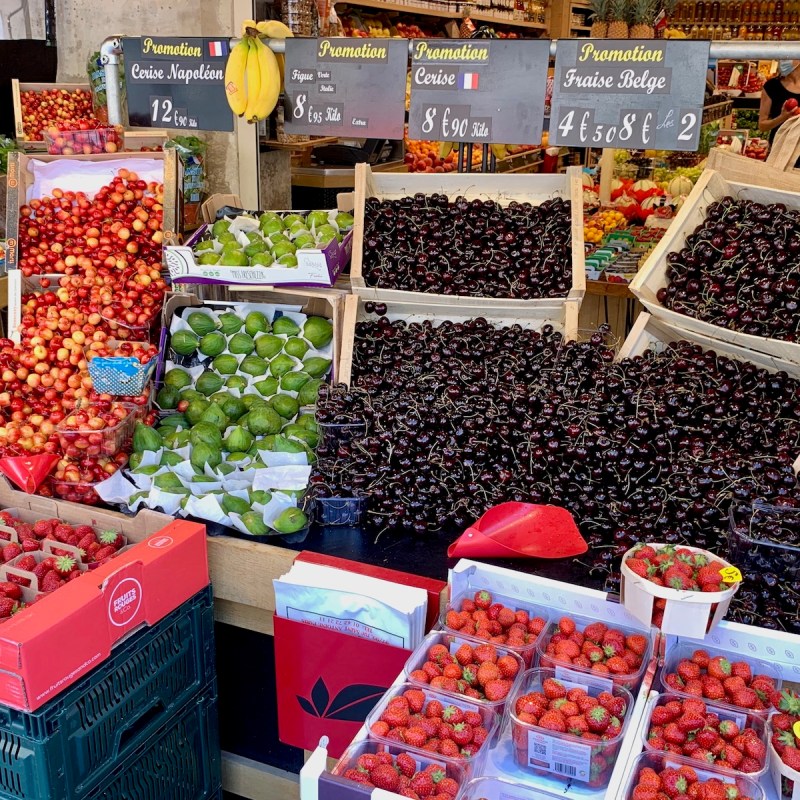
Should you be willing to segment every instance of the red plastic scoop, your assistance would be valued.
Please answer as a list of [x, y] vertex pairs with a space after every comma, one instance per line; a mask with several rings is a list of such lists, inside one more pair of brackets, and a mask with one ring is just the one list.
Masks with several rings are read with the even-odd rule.
[[42, 454], [33, 456], [19, 456], [7, 457], [0, 459], [0, 471], [25, 492], [31, 494], [35, 492], [57, 462], [58, 456], [50, 454]]
[[448, 548], [448, 557], [521, 558], [543, 558], [554, 559], [572, 557], [587, 552], [588, 546], [577, 527], [571, 514], [563, 507], [515, 502], [506, 502], [489, 509]]

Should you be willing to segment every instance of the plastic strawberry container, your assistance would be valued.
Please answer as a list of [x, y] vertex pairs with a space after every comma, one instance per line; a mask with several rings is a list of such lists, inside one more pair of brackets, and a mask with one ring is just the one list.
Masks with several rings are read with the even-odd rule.
[[512, 682], [507, 697], [501, 700], [492, 701], [485, 699], [473, 698], [457, 691], [451, 691], [441, 688], [435, 690], [456, 698], [466, 699], [491, 709], [502, 715], [508, 699], [514, 692], [522, 678], [525, 667], [523, 660], [513, 649], [472, 637], [465, 636], [447, 631], [433, 631], [427, 635], [410, 656], [404, 668], [406, 680], [420, 688], [429, 688], [428, 684], [410, 677], [415, 670], [421, 669], [423, 664], [428, 660], [427, 655], [430, 648], [438, 643], [447, 647], [451, 654], [455, 654], [460, 645], [465, 643], [475, 647], [488, 644], [496, 648], [498, 657], [509, 655], [517, 661], [518, 671]]
[[[522, 601], [516, 598], [492, 593], [492, 603], [500, 603], [514, 611], [526, 611], [530, 618], [540, 617], [549, 623], [553, 613], [551, 609]], [[469, 636], [469, 634], [462, 634], [446, 624], [447, 612], [452, 611], [461, 611], [462, 600], [473, 600], [474, 593], [462, 593], [451, 599], [440, 617], [440, 627], [446, 631]], [[504, 645], [516, 653], [522, 658], [526, 668], [533, 666], [538, 638], [524, 646], [516, 646]]]
[[[486, 740], [474, 756], [465, 756], [461, 758], [452, 758], [438, 754], [433, 754], [437, 761], [444, 763], [452, 763], [462, 766], [470, 776], [480, 772], [499, 729], [501, 719], [493, 709], [462, 697], [458, 697], [410, 683], [405, 683], [389, 689], [368, 716], [365, 723], [370, 739], [385, 744], [398, 744], [391, 740], [373, 733], [372, 728], [380, 719], [392, 698], [399, 696], [409, 689], [422, 690], [425, 696], [424, 710], [430, 700], [437, 700], [444, 706], [453, 705], [464, 711], [474, 711], [480, 714], [484, 727], [487, 732]], [[407, 747], [410, 752], [432, 755], [428, 751]]]
[[698, 762], [675, 754], [659, 753], [650, 751], [640, 754], [633, 763], [630, 772], [630, 776], [621, 800], [633, 800], [633, 793], [637, 783], [639, 774], [642, 769], [649, 768], [659, 773], [668, 768], [678, 769], [682, 766], [691, 768], [697, 775], [700, 783], [714, 778], [737, 788], [741, 794], [740, 800], [764, 800], [765, 795], [764, 791], [755, 779], [742, 775], [733, 776], [710, 765], [701, 767]]
[[326, 526], [349, 526], [354, 527], [359, 525], [366, 502], [366, 498], [362, 496], [354, 496], [352, 497], [316, 497], [316, 513], [319, 524]]
[[[666, 682], [666, 676], [671, 673], [675, 673], [678, 665], [683, 659], [690, 659], [695, 650], [702, 650], [708, 653], [711, 657], [722, 656], [733, 662], [738, 661], [745, 662], [750, 666], [753, 677], [757, 675], [765, 675], [774, 681], [775, 688], [779, 690], [782, 686], [782, 680], [779, 670], [772, 664], [734, 652], [707, 647], [700, 643], [681, 642], [668, 650], [663, 668], [660, 671], [660, 682], [664, 693], [676, 694], [685, 697], [691, 697], [695, 696], [670, 686]], [[769, 716], [771, 710], [770, 706], [762, 710], [747, 709], [722, 700], [709, 700], [703, 697], [697, 697], [704, 701], [723, 708], [728, 708], [734, 711], [745, 711], [766, 720]]]
[[463, 790], [467, 782], [467, 772], [463, 765], [450, 761], [445, 761], [433, 753], [424, 753], [410, 749], [399, 743], [384, 743], [371, 739], [367, 739], [351, 744], [340, 758], [331, 771], [334, 776], [340, 777], [347, 782], [348, 788], [352, 788], [356, 793], [352, 797], [362, 797], [366, 800], [372, 796], [373, 787], [359, 784], [343, 777], [348, 770], [357, 767], [359, 757], [366, 754], [383, 753], [389, 753], [395, 758], [404, 753], [410, 755], [417, 763], [417, 771], [424, 771], [429, 765], [435, 765], [445, 771], [446, 777], [455, 781], [459, 787], [458, 793], [454, 796], [453, 800], [459, 800], [463, 795]]
[[[566, 782], [574, 781], [594, 789], [602, 789], [608, 785], [622, 742], [627, 730], [634, 703], [633, 696], [625, 687], [613, 686], [610, 690], [614, 696], [623, 698], [626, 704], [626, 710], [619, 735], [607, 740], [587, 740], [571, 734], [542, 728], [520, 720], [515, 711], [515, 703], [518, 697], [533, 692], [541, 692], [544, 680], [556, 677], [554, 670], [537, 668], [526, 672], [508, 706], [514, 758], [518, 766], [535, 775], [543, 775]], [[585, 689], [590, 696], [595, 697], [605, 690], [590, 685], [564, 680], [569, 688], [579, 687]]]
[[[640, 667], [636, 671], [629, 673], [600, 673], [568, 662], [548, 654], [546, 650], [554, 633], [558, 630], [558, 621], [552, 621], [537, 639], [538, 666], [545, 668], [554, 668], [557, 678], [576, 682], [589, 679], [602, 690], [610, 690], [610, 685], [621, 686], [635, 693], [639, 689], [653, 652], [654, 634], [653, 629], [648, 630], [636, 629], [616, 624], [605, 623], [609, 628], [621, 631], [626, 637], [630, 635], [644, 635], [648, 642]], [[582, 632], [589, 624], [604, 621], [569, 613], [569, 618], [575, 621], [577, 631]]]
[[[724, 707], [716, 703], [706, 703], [707, 711], [717, 714], [721, 720], [733, 720], [741, 730], [752, 727], [758, 734], [760, 740], [764, 743], [766, 752], [768, 743], [767, 724], [763, 718], [729, 706]], [[644, 713], [641, 729], [644, 747], [647, 752], [659, 753], [663, 755], [664, 753], [651, 745], [648, 737], [651, 727], [651, 719], [654, 708], [673, 700], [681, 701], [687, 698], [671, 692], [658, 694], [650, 699]], [[737, 770], [731, 770], [721, 767], [716, 767], [717, 771], [735, 777], [743, 775], [757, 781], [766, 773], [769, 765], [769, 759], [767, 754], [761, 769], [756, 772], [747, 773]], [[708, 762], [698, 760], [686, 756], [693, 765], [699, 764], [704, 767]]]
[[498, 777], [481, 777], [468, 781], [459, 800], [559, 800], [564, 798], [564, 794], [555, 794], [533, 787]]

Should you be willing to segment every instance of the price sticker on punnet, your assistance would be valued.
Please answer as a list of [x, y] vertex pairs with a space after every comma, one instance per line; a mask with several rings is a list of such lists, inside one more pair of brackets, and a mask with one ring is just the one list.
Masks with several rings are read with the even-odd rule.
[[328, 135], [344, 137], [402, 139], [404, 132], [406, 72], [407, 68], [407, 39], [389, 40], [335, 38], [312, 39], [290, 38], [286, 40], [285, 63], [285, 131], [291, 134]]
[[122, 39], [123, 46], [128, 113], [131, 126], [199, 130], [233, 131], [233, 116], [226, 98], [224, 76], [229, 47], [227, 38], [144, 37]]
[[478, 143], [530, 144], [541, 141], [549, 57], [550, 40], [415, 40], [412, 47], [411, 88], [409, 114], [409, 138], [413, 139]]
[[560, 39], [557, 48], [549, 135], [551, 144], [562, 146], [693, 151], [697, 149], [700, 135], [709, 51], [709, 41], [621, 40], [570, 40]]

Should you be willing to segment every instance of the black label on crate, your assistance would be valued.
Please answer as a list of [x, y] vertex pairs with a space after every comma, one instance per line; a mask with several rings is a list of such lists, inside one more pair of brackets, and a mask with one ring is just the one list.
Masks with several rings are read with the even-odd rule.
[[407, 62], [407, 40], [399, 40], [334, 38], [330, 39], [309, 39], [291, 38], [286, 40], [285, 71], [285, 131], [290, 134], [331, 135], [344, 137], [402, 139], [404, 131], [404, 104]]
[[562, 40], [558, 42], [549, 136], [551, 144], [562, 146], [638, 149], [696, 150], [699, 142], [709, 51], [709, 41], [621, 40]]
[[130, 125], [136, 127], [173, 128], [183, 130], [204, 130], [233, 131], [233, 116], [226, 99], [224, 80], [225, 67], [230, 47], [227, 38], [140, 37], [123, 39], [126, 93]]
[[409, 115], [409, 138], [415, 139], [482, 143], [535, 144], [541, 141], [550, 40], [414, 40], [412, 47], [411, 92]]

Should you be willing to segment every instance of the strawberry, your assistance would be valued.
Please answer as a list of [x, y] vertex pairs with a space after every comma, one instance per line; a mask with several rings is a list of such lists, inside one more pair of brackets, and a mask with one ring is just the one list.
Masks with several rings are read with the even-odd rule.
[[22, 591], [19, 585], [9, 581], [0, 582], [0, 592], [3, 596], [8, 597], [14, 600], [19, 600], [22, 596]]
[[596, 698], [599, 704], [606, 708], [612, 716], [623, 717], [626, 711], [626, 704], [623, 697], [616, 696], [609, 692], [601, 692]]
[[662, 782], [662, 788], [669, 798], [675, 798], [685, 793], [688, 787], [687, 778], [676, 769], [667, 768], [662, 771], [659, 776]]
[[687, 736], [683, 729], [677, 724], [673, 722], [668, 724], [664, 727], [663, 736], [664, 739], [667, 743], [672, 744], [681, 745], [686, 742]]
[[41, 546], [38, 540], [34, 539], [25, 539], [21, 541], [21, 546], [24, 553], [28, 553], [41, 550]]
[[448, 738], [440, 741], [438, 750], [441, 755], [450, 758], [458, 758], [461, 752], [457, 744], [453, 740]]
[[369, 784], [369, 774], [365, 771], [354, 768], [346, 770], [343, 774], [343, 777], [349, 780], [364, 784]]
[[567, 732], [566, 723], [564, 718], [560, 713], [553, 711], [548, 711], [543, 714], [539, 720], [538, 726], [543, 729], [561, 732]]
[[78, 567], [75, 560], [72, 556], [66, 555], [61, 555], [56, 558], [55, 570], [61, 577], [65, 577]]
[[745, 757], [751, 758], [762, 764], [766, 761], [766, 747], [760, 739], [751, 737], [745, 745], [743, 753]]
[[471, 726], [463, 722], [453, 725], [452, 738], [459, 746], [463, 746], [469, 743], [473, 740], [473, 731]]
[[724, 656], [716, 656], [711, 658], [707, 667], [707, 671], [710, 676], [720, 680], [724, 680], [731, 676], [731, 664]]
[[16, 567], [20, 569], [28, 571], [32, 571], [36, 568], [37, 562], [34, 556], [30, 555], [25, 555], [17, 562]]
[[651, 577], [655, 570], [652, 564], [647, 560], [636, 557], [629, 557], [625, 562], [625, 566], [631, 570], [636, 575], [645, 578]]
[[418, 748], [423, 747], [429, 738], [425, 730], [420, 726], [413, 726], [406, 728], [403, 734], [403, 740], [409, 747]]
[[45, 538], [53, 532], [53, 526], [52, 521], [46, 520], [37, 520], [33, 526], [33, 533], [38, 538]]
[[591, 732], [598, 733], [602, 733], [606, 731], [610, 724], [611, 716], [608, 710], [602, 706], [598, 705], [588, 711], [585, 715], [588, 727]]
[[796, 771], [800, 771], [800, 749], [787, 747], [781, 754], [781, 759], [785, 765]]
[[499, 658], [497, 662], [497, 666], [502, 677], [512, 679], [519, 673], [519, 662], [513, 655], [507, 655]]
[[[452, 657], [447, 647], [441, 644], [435, 644], [428, 650], [428, 660], [440, 666], [451, 662]], [[106, 548], [102, 548], [97, 554], [104, 552]]]
[[48, 592], [54, 591], [62, 586], [64, 582], [63, 581], [55, 570], [50, 570], [45, 575], [43, 579], [41, 580], [39, 585], [40, 591], [47, 593]]
[[395, 768], [387, 764], [379, 764], [370, 774], [370, 782], [377, 788], [392, 792], [396, 791], [399, 786], [399, 773]]
[[755, 708], [758, 703], [758, 696], [755, 691], [749, 688], [744, 688], [736, 691], [732, 694], [730, 701], [735, 705], [744, 708], [750, 709]]
[[57, 525], [56, 525], [53, 531], [53, 535], [55, 539], [62, 542], [66, 542], [67, 538], [73, 535], [74, 531], [72, 526], [62, 523]]
[[426, 705], [423, 712], [427, 718], [441, 718], [443, 714], [444, 708], [443, 704], [439, 700], [432, 699]]
[[474, 596], [474, 603], [476, 608], [484, 610], [488, 609], [492, 603], [492, 595], [486, 590], [478, 590]]
[[452, 725], [462, 722], [464, 718], [464, 712], [458, 707], [454, 705], [449, 705], [444, 708], [441, 716], [444, 721]]
[[631, 800], [659, 800], [659, 794], [657, 789], [653, 787], [639, 784], [640, 785], [635, 786], [631, 795]]
[[9, 597], [0, 597], [0, 618], [7, 618], [13, 615], [19, 608], [17, 601]]
[[434, 773], [434, 781], [437, 791], [441, 794], [445, 794], [452, 798], [458, 794], [460, 786], [453, 778], [446, 777], [442, 777], [438, 779]]
[[512, 685], [510, 681], [502, 679], [495, 679], [487, 682], [484, 686], [484, 692], [486, 699], [493, 703], [504, 699], [507, 697]]
[[576, 626], [575, 621], [568, 617], [562, 617], [558, 622], [558, 629], [561, 634], [568, 636], [576, 631]]

